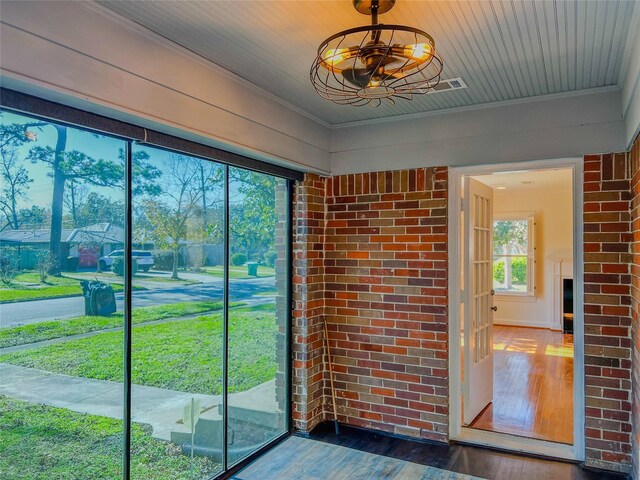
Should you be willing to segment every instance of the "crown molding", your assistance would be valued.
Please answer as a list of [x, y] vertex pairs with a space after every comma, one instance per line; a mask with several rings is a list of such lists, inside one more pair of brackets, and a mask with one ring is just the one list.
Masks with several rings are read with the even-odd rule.
[[330, 129], [332, 125], [324, 120], [293, 104], [275, 95], [261, 87], [239, 75], [225, 68], [170, 39], [130, 19], [121, 15], [98, 3], [94, 0], [80, 2], [82, 6], [106, 18], [112, 19], [142, 35], [160, 45], [193, 61], [246, 87], [276, 103], [317, 123], [320, 125]]
[[540, 102], [548, 100], [555, 100], [604, 93], [620, 91], [621, 87], [617, 85], [600, 87], [550, 94], [526, 97], [496, 102], [490, 102], [464, 106], [414, 113], [374, 119], [362, 120], [331, 125], [331, 129], [338, 129], [379, 124], [392, 123], [408, 120], [411, 120], [460, 112], [479, 110], [524, 104]]

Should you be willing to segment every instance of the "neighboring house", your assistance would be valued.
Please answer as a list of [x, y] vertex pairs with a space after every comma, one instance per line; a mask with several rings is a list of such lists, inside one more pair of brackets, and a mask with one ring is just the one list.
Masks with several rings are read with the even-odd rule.
[[[101, 223], [75, 229], [63, 229], [61, 235], [61, 256], [66, 259], [68, 257], [79, 257], [79, 267], [96, 267], [99, 256], [110, 253], [114, 249], [121, 248], [124, 244], [125, 234], [123, 228], [109, 223]], [[37, 257], [40, 252], [49, 250], [50, 229], [21, 229], [19, 230], [8, 230], [0, 232], [0, 246], [2, 250], [2, 255], [18, 261], [18, 268], [25, 269], [34, 268], [37, 262]]]
[[70, 248], [69, 252], [69, 256], [74, 256], [79, 258], [78, 267], [96, 267], [100, 256], [105, 255], [116, 249], [123, 248], [125, 240], [125, 230], [121, 227], [108, 223], [100, 223], [76, 229], [70, 234], [66, 241]]
[[[34, 268], [37, 262], [37, 257], [40, 252], [49, 251], [50, 233], [50, 229], [21, 229], [19, 230], [7, 230], [0, 232], [0, 248], [2, 252], [1, 256], [13, 259], [18, 262], [18, 268], [25, 269]], [[61, 252], [65, 259], [69, 252], [69, 245], [65, 242], [73, 230], [68, 229], [62, 229], [61, 236]]]

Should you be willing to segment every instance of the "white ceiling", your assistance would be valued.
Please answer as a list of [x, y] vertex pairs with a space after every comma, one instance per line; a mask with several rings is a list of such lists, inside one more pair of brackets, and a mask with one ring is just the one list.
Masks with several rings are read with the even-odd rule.
[[423, 96], [379, 107], [356, 107], [335, 105], [317, 95], [309, 80], [309, 70], [319, 43], [337, 31], [369, 23], [369, 17], [356, 13], [350, 0], [333, 1], [245, 1], [239, 0], [205, 1], [101, 0], [101, 4], [227, 69], [327, 123], [338, 124], [362, 120], [445, 109], [619, 84], [626, 42], [635, 0], [567, 1], [421, 1], [399, 0], [390, 12], [381, 16], [381, 23], [397, 23], [418, 27], [430, 33], [436, 41], [436, 48], [444, 60], [443, 79], [461, 77], [469, 88]]
[[570, 190], [572, 186], [572, 169], [549, 169], [547, 170], [536, 170], [501, 173], [488, 175], [474, 176], [474, 178], [495, 189], [498, 188], [497, 192], [507, 194], [515, 191], [520, 192], [524, 191], [529, 192], [533, 192], [555, 190]]

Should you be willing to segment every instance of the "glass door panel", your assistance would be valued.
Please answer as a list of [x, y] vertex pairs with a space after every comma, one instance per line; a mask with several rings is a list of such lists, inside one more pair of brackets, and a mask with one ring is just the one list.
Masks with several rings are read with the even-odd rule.
[[288, 307], [288, 283], [289, 273], [287, 269], [288, 236], [288, 193], [286, 181], [272, 176], [237, 168], [229, 167], [229, 202], [229, 292], [231, 304], [228, 317], [228, 426], [227, 431], [228, 465], [233, 465], [286, 431], [288, 374], [287, 369]]
[[123, 474], [123, 363], [124, 340], [123, 292], [126, 278], [98, 270], [100, 258], [115, 249], [122, 249], [124, 241], [125, 197], [124, 141], [25, 115], [2, 111], [0, 117], [0, 395], [1, 478], [12, 479], [88, 478], [119, 479]]
[[222, 408], [223, 382], [224, 214], [224, 185], [225, 167], [213, 162], [154, 148], [133, 146], [133, 256], [134, 261], [132, 327], [132, 400], [131, 477], [137, 479], [203, 479], [212, 477], [223, 470], [223, 425]]

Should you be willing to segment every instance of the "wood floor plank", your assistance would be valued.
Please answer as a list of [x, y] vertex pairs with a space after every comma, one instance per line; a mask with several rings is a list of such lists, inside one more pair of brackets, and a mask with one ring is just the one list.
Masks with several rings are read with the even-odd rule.
[[329, 443], [292, 436], [235, 475], [233, 480], [408, 480], [482, 480], [482, 477], [471, 476], [426, 465], [407, 461], [388, 456], [379, 455]]
[[476, 428], [569, 444], [573, 444], [573, 336], [550, 330], [495, 325], [494, 330], [494, 392], [493, 403], [472, 422], [471, 427]]

